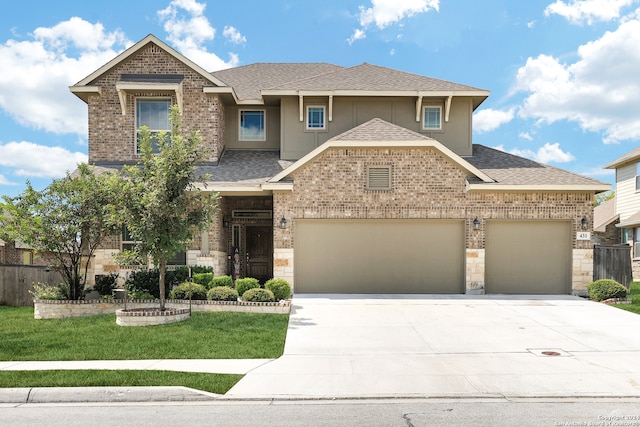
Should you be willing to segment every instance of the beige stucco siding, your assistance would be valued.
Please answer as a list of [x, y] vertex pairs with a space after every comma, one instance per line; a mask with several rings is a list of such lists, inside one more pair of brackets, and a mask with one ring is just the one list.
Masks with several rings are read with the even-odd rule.
[[299, 98], [289, 97], [281, 100], [281, 158], [293, 160], [299, 159], [329, 139], [374, 118], [379, 118], [436, 139], [459, 155], [471, 155], [471, 121], [472, 107], [470, 98], [461, 97], [453, 98], [448, 122], [444, 122], [445, 110], [445, 100], [441, 98], [423, 98], [423, 105], [436, 105], [442, 107], [443, 129], [438, 131], [422, 131], [420, 122], [416, 120], [416, 98], [364, 98], [353, 98], [333, 97], [333, 121], [328, 121], [328, 97], [314, 97], [304, 98], [304, 105], [327, 105], [327, 130], [309, 131], [305, 129], [305, 122], [300, 120]]

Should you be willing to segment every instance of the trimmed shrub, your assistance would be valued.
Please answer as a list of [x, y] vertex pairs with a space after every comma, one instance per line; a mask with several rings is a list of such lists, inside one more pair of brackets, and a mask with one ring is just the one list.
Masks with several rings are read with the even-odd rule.
[[207, 298], [207, 290], [205, 286], [196, 283], [190, 282], [184, 282], [172, 290], [169, 294], [169, 299], [182, 299], [203, 300]]
[[200, 284], [204, 286], [207, 287], [213, 278], [213, 273], [195, 273], [196, 274], [193, 274], [192, 282]]
[[274, 302], [275, 300], [274, 294], [270, 290], [259, 288], [252, 288], [244, 292], [242, 296], [242, 301], [253, 302]]
[[247, 290], [255, 288], [261, 288], [258, 280], [254, 278], [246, 277], [248, 278], [243, 278], [237, 279], [235, 283], [235, 287], [239, 295], [243, 295]]
[[231, 276], [225, 275], [223, 276], [214, 277], [210, 282], [208, 286], [211, 289], [220, 286], [226, 286], [232, 288], [233, 288], [233, 280]]
[[111, 273], [107, 275], [95, 275], [95, 284], [93, 288], [96, 291], [102, 296], [108, 295], [112, 295], [113, 291], [116, 286], [116, 282], [119, 275], [118, 273]]
[[234, 289], [228, 286], [215, 286], [210, 289], [207, 293], [207, 299], [215, 301], [237, 301], [238, 297], [238, 292]]
[[33, 297], [34, 299], [47, 300], [62, 300], [67, 299], [65, 295], [61, 285], [54, 286], [49, 284], [40, 282], [35, 282], [37, 283], [33, 283], [33, 290], [28, 291]]
[[146, 292], [142, 291], [132, 291], [128, 293], [128, 299], [131, 300], [152, 300], [156, 299], [154, 296]]
[[291, 288], [289, 284], [286, 280], [282, 279], [276, 279], [275, 278], [268, 280], [265, 284], [265, 289], [272, 291], [274, 295], [276, 301], [282, 300], [290, 298], [291, 294]]
[[597, 301], [601, 301], [612, 298], [625, 298], [627, 295], [627, 290], [625, 286], [611, 279], [600, 279], [591, 283], [588, 288], [588, 292], [590, 299]]

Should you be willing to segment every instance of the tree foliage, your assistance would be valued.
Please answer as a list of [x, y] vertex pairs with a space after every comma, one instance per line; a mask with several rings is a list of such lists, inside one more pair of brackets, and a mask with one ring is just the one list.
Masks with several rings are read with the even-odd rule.
[[[201, 146], [202, 138], [199, 132], [192, 132], [187, 138], [181, 134], [179, 108], [173, 106], [170, 115], [172, 128], [170, 133], [152, 134], [146, 127], [140, 128], [140, 145], [141, 159], [136, 166], [126, 166], [122, 169], [117, 192], [121, 194], [121, 205], [112, 207], [112, 216], [127, 227], [131, 236], [137, 243], [133, 252], [140, 260], [152, 259], [155, 266], [159, 269], [160, 303], [161, 310], [165, 309], [165, 280], [166, 262], [185, 249], [186, 245], [193, 237], [196, 232], [205, 228], [217, 206], [217, 194], [200, 190], [195, 183], [198, 163], [204, 160], [205, 153]], [[152, 142], [158, 144], [159, 151], [155, 152]]]
[[41, 191], [36, 191], [27, 181], [27, 187], [23, 193], [13, 198], [3, 196], [2, 211], [0, 218], [3, 239], [21, 241], [37, 251], [57, 269], [62, 273], [63, 280], [69, 286], [69, 299], [80, 299], [83, 295], [90, 259], [105, 237], [115, 232], [118, 226], [110, 222], [108, 205], [114, 198], [111, 188], [114, 176], [108, 173], [97, 174], [86, 164], [82, 164], [74, 174], [53, 181], [48, 187]]
[[600, 193], [595, 196], [594, 201], [594, 206], [598, 206], [604, 203], [609, 200], [613, 199], [615, 196], [615, 191], [611, 190], [609, 191]]

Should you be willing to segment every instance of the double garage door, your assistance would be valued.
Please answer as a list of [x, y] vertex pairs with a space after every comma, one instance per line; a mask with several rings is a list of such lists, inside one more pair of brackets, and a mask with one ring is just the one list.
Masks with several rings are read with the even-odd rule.
[[[295, 227], [294, 277], [296, 293], [362, 293], [459, 294], [465, 292], [465, 233], [464, 222], [460, 220], [296, 220]], [[571, 271], [571, 223], [566, 221], [497, 221], [486, 221], [485, 279], [486, 293], [527, 294], [565, 294], [570, 291]]]

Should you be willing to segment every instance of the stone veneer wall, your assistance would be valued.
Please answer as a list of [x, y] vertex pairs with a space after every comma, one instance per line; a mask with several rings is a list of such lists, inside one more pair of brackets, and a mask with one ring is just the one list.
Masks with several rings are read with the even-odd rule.
[[[293, 192], [273, 191], [274, 218], [286, 217], [289, 221], [286, 229], [274, 228], [274, 251], [277, 255], [273, 264], [287, 265], [293, 262], [295, 220], [301, 218], [330, 219], [368, 219], [372, 218], [399, 219], [421, 218], [428, 219], [464, 219], [466, 224], [467, 260], [466, 285], [468, 293], [481, 292], [484, 287], [484, 270], [485, 220], [492, 219], [527, 220], [571, 220], [573, 224], [574, 274], [572, 286], [581, 290], [592, 272], [587, 255], [592, 249], [592, 241], [576, 241], [575, 236], [583, 216], [587, 217], [589, 224], [593, 224], [593, 194], [588, 192], [531, 191], [527, 192], [501, 191], [467, 191], [465, 173], [435, 149], [426, 148], [331, 148], [317, 158], [293, 173], [294, 187]], [[369, 191], [365, 189], [367, 165], [392, 165], [392, 191]], [[472, 221], [476, 217], [481, 221], [480, 230], [473, 230]]]
[[173, 103], [177, 103], [175, 92], [140, 92], [127, 94], [127, 114], [123, 117], [116, 86], [122, 74], [180, 74], [185, 76], [182, 85], [183, 97], [182, 128], [186, 135], [197, 130], [201, 132], [204, 145], [208, 151], [208, 161], [217, 162], [224, 147], [224, 107], [218, 95], [203, 94], [203, 87], [212, 85], [209, 81], [152, 43], [149, 44], [95, 80], [90, 84], [101, 87], [101, 94], [89, 96], [88, 104], [89, 112], [89, 163], [121, 162], [135, 160], [135, 97], [170, 97]]
[[[115, 313], [116, 310], [125, 308], [125, 304], [123, 300], [104, 301], [100, 300], [80, 301], [52, 300], [34, 300], [34, 319], [56, 319], [78, 317]], [[289, 313], [291, 305], [290, 300], [270, 303], [262, 303], [235, 301], [214, 301], [196, 300], [191, 302], [183, 300], [167, 300], [166, 308], [186, 308], [191, 307], [191, 311], [221, 311], [263, 313]], [[157, 300], [137, 301], [127, 301], [126, 308], [148, 308], [159, 307]]]

